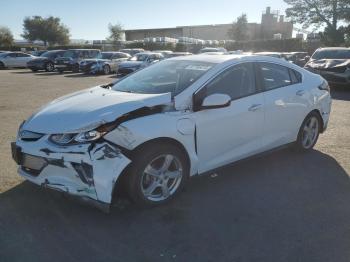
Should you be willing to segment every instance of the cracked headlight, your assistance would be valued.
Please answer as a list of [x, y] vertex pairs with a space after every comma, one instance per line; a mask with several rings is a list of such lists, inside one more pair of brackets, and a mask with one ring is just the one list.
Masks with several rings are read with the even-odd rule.
[[77, 136], [73, 139], [77, 142], [79, 142], [81, 143], [93, 141], [98, 139], [102, 137], [107, 132], [100, 132], [97, 130], [93, 130], [91, 131], [83, 132], [76, 135]]
[[97, 140], [112, 130], [116, 127], [117, 123], [109, 123], [101, 126], [93, 130], [83, 132], [79, 133], [63, 134], [57, 134], [51, 135], [49, 139], [54, 143], [60, 145], [66, 145], [80, 143], [84, 143], [93, 141]]

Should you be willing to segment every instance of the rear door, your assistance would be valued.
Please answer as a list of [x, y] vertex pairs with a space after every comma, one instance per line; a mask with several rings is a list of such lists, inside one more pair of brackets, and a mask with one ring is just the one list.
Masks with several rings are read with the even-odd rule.
[[295, 141], [297, 136], [300, 125], [307, 113], [307, 93], [302, 84], [301, 74], [294, 70], [278, 64], [265, 62], [257, 63], [257, 71], [264, 93], [265, 121], [263, 131], [263, 148], [266, 150], [273, 148]]
[[10, 67], [15, 67], [16, 65], [16, 57], [17, 57], [16, 53], [11, 53], [7, 55], [6, 55], [5, 59], [4, 57], [5, 66]]
[[17, 56], [15, 60], [15, 66], [20, 67], [27, 67], [27, 62], [31, 60], [32, 60], [32, 58], [29, 54], [21, 53], [17, 53]]

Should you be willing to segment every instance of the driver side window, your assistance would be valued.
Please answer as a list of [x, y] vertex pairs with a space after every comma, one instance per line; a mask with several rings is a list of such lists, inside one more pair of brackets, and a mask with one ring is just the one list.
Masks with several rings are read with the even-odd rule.
[[232, 100], [240, 98], [254, 94], [256, 91], [254, 67], [253, 63], [244, 63], [232, 67], [226, 70], [219, 75], [206, 86], [206, 96], [213, 94], [226, 94], [230, 96]]

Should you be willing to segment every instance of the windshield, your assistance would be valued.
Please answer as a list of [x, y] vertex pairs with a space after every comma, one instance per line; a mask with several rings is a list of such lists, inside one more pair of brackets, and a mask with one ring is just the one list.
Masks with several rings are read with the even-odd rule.
[[68, 58], [77, 58], [78, 56], [78, 52], [76, 52], [73, 50], [67, 50], [63, 55], [63, 57]]
[[317, 51], [313, 54], [312, 59], [318, 59], [316, 60], [323, 59], [350, 59], [350, 50], [319, 50], [321, 51]]
[[135, 55], [129, 60], [134, 61], [144, 61], [148, 58], [148, 54], [138, 54], [136, 55]]
[[112, 59], [113, 53], [102, 53], [101, 58], [104, 59], [109, 59], [110, 61], [111, 57]]
[[159, 94], [171, 92], [173, 96], [177, 95], [188, 87], [212, 67], [216, 64], [212, 63], [198, 61], [164, 60], [137, 72], [121, 80], [111, 88], [116, 91], [147, 94]]
[[41, 57], [52, 58], [59, 54], [61, 52], [52, 51], [48, 51], [44, 53], [41, 55]]

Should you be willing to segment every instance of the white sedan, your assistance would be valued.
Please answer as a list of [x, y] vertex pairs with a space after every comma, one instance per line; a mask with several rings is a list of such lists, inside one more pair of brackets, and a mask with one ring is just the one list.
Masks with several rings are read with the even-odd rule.
[[21, 52], [7, 52], [5, 53], [1, 53], [0, 58], [0, 68], [4, 68], [11, 67], [9, 68], [20, 67], [27, 67], [27, 62], [37, 57], [32, 55]]
[[202, 55], [179, 57], [162, 61], [109, 85], [98, 86], [62, 97], [50, 103], [34, 114], [20, 126], [16, 142], [12, 143], [12, 154], [19, 167], [19, 174], [33, 183], [78, 196], [108, 211], [114, 192], [124, 187], [135, 202], [142, 205], [158, 205], [172, 199], [186, 183], [189, 177], [207, 172], [244, 158], [285, 145], [293, 145], [302, 152], [312, 149], [321, 133], [326, 130], [331, 109], [331, 98], [327, 82], [321, 77], [283, 60], [264, 56]]

